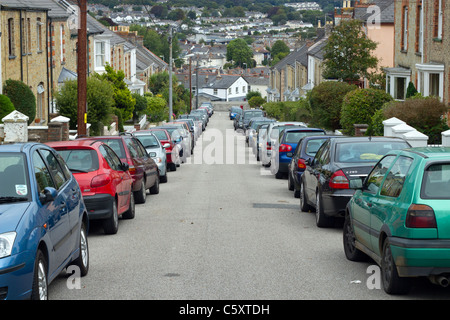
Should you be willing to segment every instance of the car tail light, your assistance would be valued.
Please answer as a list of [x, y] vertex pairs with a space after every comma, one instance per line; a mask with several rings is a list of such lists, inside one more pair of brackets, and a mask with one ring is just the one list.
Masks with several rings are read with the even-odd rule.
[[129, 164], [129, 171], [131, 175], [136, 174], [136, 168], [133, 164]]
[[111, 178], [110, 175], [106, 174], [102, 174], [94, 177], [91, 181], [91, 187], [94, 188], [101, 187], [107, 185], [111, 182]]
[[267, 148], [265, 149], [269, 150], [273, 149], [271, 147], [271, 143], [269, 142], [267, 142]]
[[305, 160], [303, 159], [298, 159], [297, 164], [298, 168], [301, 169], [306, 169], [306, 167]]
[[419, 204], [413, 204], [408, 208], [405, 224], [406, 227], [411, 228], [436, 228], [437, 226], [434, 212], [432, 208], [427, 205]]
[[329, 182], [329, 186], [332, 188], [337, 189], [349, 189], [349, 181], [342, 170], [337, 170], [339, 171], [334, 172]]
[[288, 152], [292, 151], [292, 146], [285, 144], [281, 144], [279, 147], [279, 152]]

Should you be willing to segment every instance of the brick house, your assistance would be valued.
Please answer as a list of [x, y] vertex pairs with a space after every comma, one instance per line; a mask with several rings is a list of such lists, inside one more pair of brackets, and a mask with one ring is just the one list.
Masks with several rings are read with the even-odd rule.
[[448, 54], [450, 47], [449, 38], [444, 36], [450, 34], [450, 6], [443, 0], [403, 0], [395, 2], [395, 31], [394, 68], [386, 68], [387, 78], [387, 85], [386, 89], [395, 99], [404, 100], [408, 83], [411, 81], [423, 96], [437, 96], [446, 104], [450, 104], [450, 81], [449, 66], [450, 58]]

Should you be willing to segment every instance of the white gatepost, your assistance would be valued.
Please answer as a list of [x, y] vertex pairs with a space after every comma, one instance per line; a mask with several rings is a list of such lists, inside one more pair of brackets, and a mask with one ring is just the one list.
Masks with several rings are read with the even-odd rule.
[[412, 131], [410, 131], [403, 134], [402, 133], [402, 138], [408, 142], [411, 146], [412, 147], [427, 147], [429, 137], [426, 135], [416, 130]]
[[405, 124], [405, 122], [395, 117], [392, 117], [392, 118], [385, 120], [382, 122], [384, 126], [384, 136], [390, 137], [393, 136], [392, 128], [400, 124]]
[[16, 110], [2, 119], [4, 126], [4, 143], [28, 142], [28, 123], [29, 117], [23, 114]]
[[445, 131], [441, 133], [442, 141], [442, 146], [445, 147], [450, 147], [450, 130], [446, 130], [448, 131]]
[[401, 138], [403, 134], [404, 134], [411, 131], [416, 131], [416, 129], [415, 128], [410, 126], [405, 123], [401, 123], [403, 124], [399, 124], [391, 128], [393, 137], [399, 137]]

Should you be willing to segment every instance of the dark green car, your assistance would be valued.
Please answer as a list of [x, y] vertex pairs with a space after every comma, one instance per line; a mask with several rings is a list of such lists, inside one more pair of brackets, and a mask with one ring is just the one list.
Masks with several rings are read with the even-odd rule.
[[357, 189], [347, 206], [343, 234], [344, 251], [348, 260], [359, 261], [369, 256], [381, 267], [381, 279], [385, 292], [392, 294], [408, 293], [412, 278], [426, 276], [434, 283], [447, 287], [450, 282], [450, 148], [432, 147], [428, 148], [413, 148], [388, 152], [376, 165], [365, 180], [350, 180], [350, 187]]

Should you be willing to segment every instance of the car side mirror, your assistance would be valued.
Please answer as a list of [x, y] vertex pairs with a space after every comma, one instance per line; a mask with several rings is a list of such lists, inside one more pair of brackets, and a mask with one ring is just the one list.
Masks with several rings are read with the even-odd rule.
[[56, 189], [52, 187], [45, 187], [43, 193], [41, 193], [39, 197], [40, 199], [40, 201], [43, 205], [50, 202], [54, 201], [56, 198], [58, 193]]
[[122, 162], [121, 165], [122, 170], [126, 172], [127, 171], [129, 170], [129, 164], [124, 162]]
[[311, 166], [313, 162], [313, 159], [309, 159], [309, 158], [305, 160], [305, 164], [309, 166]]
[[169, 143], [165, 143], [163, 146], [163, 148], [170, 148], [170, 144]]

